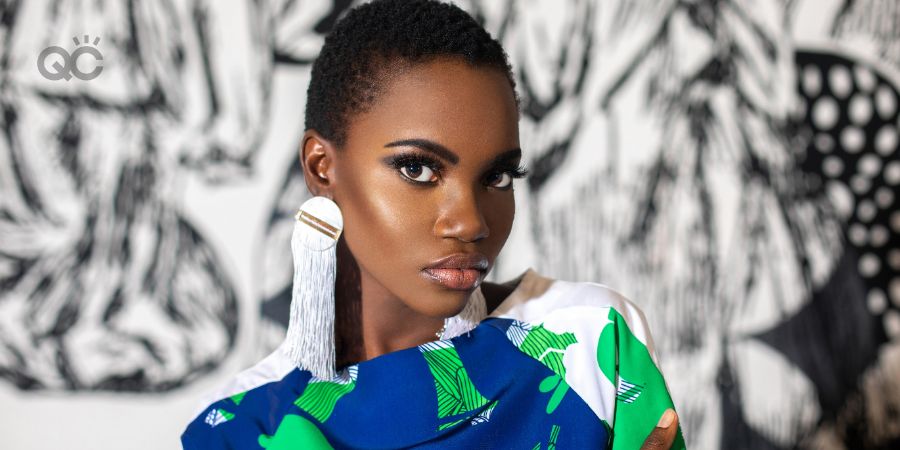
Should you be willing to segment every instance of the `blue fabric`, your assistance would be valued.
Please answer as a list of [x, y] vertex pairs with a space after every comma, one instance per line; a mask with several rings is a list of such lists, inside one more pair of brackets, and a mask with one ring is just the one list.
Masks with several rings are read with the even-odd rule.
[[[609, 436], [606, 426], [573, 390], [558, 386], [563, 398], [550, 409], [554, 372], [542, 363], [519, 350], [505, 334], [513, 320], [489, 318], [469, 333], [442, 343], [455, 351], [465, 370], [454, 369], [449, 380], [474, 387], [476, 391], [461, 389], [456, 393], [469, 399], [463, 403], [479, 406], [440, 418], [437, 382], [430, 365], [444, 363], [426, 360], [421, 347], [393, 352], [358, 364], [354, 388], [339, 397], [325, 420], [321, 410], [315, 414], [295, 404], [311, 385], [309, 372], [295, 369], [282, 379], [256, 388], [240, 396], [217, 401], [191, 422], [182, 436], [182, 444], [186, 449], [333, 448], [515, 448], [528, 449], [607, 448]], [[327, 443], [308, 437], [319, 432]], [[445, 405], [456, 404], [445, 395]], [[443, 355], [454, 355], [451, 349]]]

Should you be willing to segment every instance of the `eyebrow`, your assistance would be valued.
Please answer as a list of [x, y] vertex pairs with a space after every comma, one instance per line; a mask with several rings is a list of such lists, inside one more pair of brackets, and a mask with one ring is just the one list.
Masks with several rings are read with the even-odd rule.
[[[388, 148], [402, 146], [409, 146], [416, 147], [434, 154], [449, 162], [452, 166], [458, 164], [459, 160], [459, 156], [448, 148], [436, 142], [427, 139], [417, 138], [406, 139], [390, 142], [383, 147]], [[522, 153], [519, 147], [507, 150], [495, 157], [490, 165], [494, 165], [521, 157]]]

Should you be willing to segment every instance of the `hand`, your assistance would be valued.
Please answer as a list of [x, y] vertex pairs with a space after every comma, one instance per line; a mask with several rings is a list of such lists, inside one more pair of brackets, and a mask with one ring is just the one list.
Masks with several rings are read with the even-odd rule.
[[642, 445], [641, 450], [669, 450], [671, 447], [677, 435], [678, 425], [678, 418], [676, 413], [671, 409], [667, 409], [661, 417], [657, 425], [652, 431]]

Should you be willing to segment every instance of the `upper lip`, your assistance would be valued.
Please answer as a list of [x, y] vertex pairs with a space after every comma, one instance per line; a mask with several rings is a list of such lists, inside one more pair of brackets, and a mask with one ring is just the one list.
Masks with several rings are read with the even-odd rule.
[[426, 269], [473, 269], [483, 271], [487, 269], [489, 262], [485, 255], [478, 253], [456, 253], [441, 258], [431, 263]]

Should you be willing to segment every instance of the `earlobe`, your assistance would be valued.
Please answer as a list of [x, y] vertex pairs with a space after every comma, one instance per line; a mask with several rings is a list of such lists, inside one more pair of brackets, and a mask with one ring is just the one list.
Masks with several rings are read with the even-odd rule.
[[334, 152], [332, 144], [315, 130], [309, 129], [304, 133], [299, 153], [301, 166], [307, 187], [311, 194], [318, 196], [332, 197], [331, 192], [333, 173], [333, 156]]

